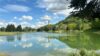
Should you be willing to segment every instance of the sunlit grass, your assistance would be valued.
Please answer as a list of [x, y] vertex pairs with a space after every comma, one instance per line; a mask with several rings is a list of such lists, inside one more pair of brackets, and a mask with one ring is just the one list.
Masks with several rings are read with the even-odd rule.
[[20, 32], [0, 32], [0, 36], [4, 36], [15, 35], [19, 33]]
[[4, 53], [0, 53], [0, 56], [10, 56]]

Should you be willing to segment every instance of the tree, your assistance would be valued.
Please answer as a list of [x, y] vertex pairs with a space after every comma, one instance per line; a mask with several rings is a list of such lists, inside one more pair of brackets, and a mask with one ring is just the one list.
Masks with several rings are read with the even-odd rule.
[[71, 0], [71, 5], [70, 6], [71, 8], [74, 7], [74, 9], [80, 9], [81, 10], [85, 8], [85, 6], [87, 3], [86, 2], [88, 1], [86, 0]]
[[[73, 8], [78, 11], [75, 11], [71, 14], [75, 16], [82, 17], [82, 18], [91, 18], [92, 20], [93, 18], [100, 18], [100, 1], [99, 0], [91, 0], [91, 1], [90, 0], [71, 0], [71, 5], [70, 5], [70, 8]], [[89, 3], [88, 1], [90, 1]], [[88, 2], [88, 3], [87, 2]]]
[[5, 29], [6, 28], [2, 27], [1, 26], [0, 31], [5, 31]]
[[47, 31], [57, 30], [54, 28], [57, 28], [53, 26], [55, 25], [48, 24], [50, 25], [46, 25], [37, 29], [37, 31], [46, 31], [49, 32]]
[[14, 32], [16, 30], [14, 25], [12, 24], [8, 24], [6, 28], [6, 31], [9, 32]]
[[100, 29], [100, 21], [97, 17], [95, 20], [95, 21], [92, 22], [92, 28], [96, 30]]
[[34, 31], [36, 30], [30, 27], [26, 27], [22, 29], [24, 30], [22, 31], [26, 31], [26, 32], [30, 31]]
[[75, 30], [77, 28], [77, 24], [73, 22], [67, 24], [69, 30]]
[[17, 31], [21, 32], [22, 30], [22, 26], [20, 25], [18, 25], [16, 29], [16, 31]]

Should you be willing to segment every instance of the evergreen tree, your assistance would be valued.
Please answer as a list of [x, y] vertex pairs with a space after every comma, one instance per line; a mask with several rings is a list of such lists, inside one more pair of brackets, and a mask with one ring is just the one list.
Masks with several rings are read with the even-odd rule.
[[16, 29], [16, 31], [17, 31], [21, 32], [22, 30], [22, 26], [20, 25], [18, 25]]
[[2, 27], [1, 26], [0, 31], [5, 31], [5, 29], [6, 28]]
[[9, 32], [14, 32], [16, 30], [14, 25], [12, 24], [8, 24], [6, 28], [6, 31]]

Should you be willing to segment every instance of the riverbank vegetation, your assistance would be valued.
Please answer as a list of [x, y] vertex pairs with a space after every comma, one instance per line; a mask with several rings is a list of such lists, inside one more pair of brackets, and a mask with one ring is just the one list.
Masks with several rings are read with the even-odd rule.
[[14, 24], [9, 24], [5, 27], [1, 27], [0, 30], [0, 36], [7, 36], [11, 35], [20, 34], [26, 32], [34, 32], [35, 30], [36, 29], [29, 27], [24, 27], [23, 29], [21, 25], [18, 25], [16, 28]]
[[30, 27], [24, 27], [23, 29], [21, 25], [18, 25], [16, 28], [14, 24], [9, 24], [5, 27], [1, 27], [0, 30], [0, 32], [28, 32], [35, 31], [35, 29]]
[[99, 18], [95, 18], [95, 20], [91, 21], [87, 20], [89, 19], [84, 19], [77, 17], [70, 17], [68, 18], [67, 18], [64, 20], [54, 25], [48, 25], [40, 28], [36, 31], [42, 31], [55, 32], [62, 32], [75, 31], [81, 31], [79, 32], [87, 31], [91, 31], [95, 32], [96, 31], [100, 31], [100, 19]]
[[73, 53], [71, 53], [67, 56], [100, 56], [100, 54], [95, 52], [96, 51], [91, 50], [89, 51], [85, 49], [81, 49]]
[[98, 0], [90, 0], [92, 1], [88, 0], [76, 0], [78, 1], [74, 0], [71, 0], [71, 4], [70, 4], [69, 8], [73, 8], [73, 10], [69, 16], [67, 17], [65, 17], [67, 18], [61, 21], [56, 24], [52, 25], [53, 24], [49, 24], [46, 26], [40, 28], [36, 31], [41, 31], [56, 32], [61, 32], [76, 31], [82, 32], [87, 31], [94, 31], [92, 32], [96, 31], [100, 31], [100, 1]]

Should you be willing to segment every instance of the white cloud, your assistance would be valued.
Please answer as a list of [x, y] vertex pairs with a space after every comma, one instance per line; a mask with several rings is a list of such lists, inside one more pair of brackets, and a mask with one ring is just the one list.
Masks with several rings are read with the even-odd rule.
[[20, 24], [24, 25], [29, 24], [28, 22], [21, 22]]
[[4, 22], [0, 22], [0, 27], [4, 26]]
[[31, 43], [20, 43], [20, 46], [23, 48], [29, 48], [33, 46], [33, 44]]
[[9, 24], [14, 24], [16, 28], [16, 26], [19, 25], [17, 23], [12, 21], [8, 22], [4, 21], [0, 21], [0, 27], [5, 27]]
[[36, 29], [43, 26], [47, 25], [46, 22], [45, 22], [39, 21], [41, 22], [36, 23], [35, 26]]
[[29, 7], [25, 6], [12, 4], [7, 4], [9, 5], [4, 6], [4, 10], [5, 9], [9, 11], [13, 11], [22, 12], [27, 12], [31, 10]]
[[33, 19], [33, 17], [32, 16], [28, 16], [24, 15], [19, 19], [22, 20], [29, 20], [29, 21]]
[[7, 23], [8, 24], [15, 24], [13, 25], [17, 26], [17, 23], [12, 21]]
[[45, 16], [41, 17], [41, 19], [45, 20], [49, 20], [53, 19], [49, 16], [47, 15], [43, 15]]
[[[43, 8], [44, 8], [48, 11], [50, 11], [54, 13], [58, 14], [67, 15], [68, 17], [68, 15], [72, 10], [69, 12], [70, 9], [67, 9], [70, 7], [68, 7], [70, 4], [70, 0], [69, 1], [65, 0], [38, 0], [38, 7]], [[61, 14], [61, 12], [62, 12], [62, 13]], [[68, 14], [66, 14], [66, 13], [67, 13]]]
[[32, 28], [35, 28], [35, 25], [31, 25]]
[[[22, 28], [27, 27], [31, 27], [36, 29], [45, 25], [47, 25], [47, 22], [45, 21], [39, 21], [35, 23], [30, 22], [26, 21], [20, 21], [16, 22], [15, 20], [9, 21], [4, 20], [0, 20], [0, 27], [5, 27], [9, 24], [14, 24], [16, 28], [19, 24], [20, 26], [21, 24]], [[19, 18], [15, 16], [14, 18], [17, 19], [15, 18]]]
[[28, 27], [32, 24], [29, 23], [24, 21], [19, 23], [21, 25], [22, 25], [23, 28], [27, 26]]
[[0, 18], [0, 27], [6, 27], [7, 24], [5, 20], [1, 20]]
[[22, 27], [22, 28], [27, 27], [37, 28], [35, 27], [37, 26], [33, 24], [25, 21], [18, 23], [23, 26]]
[[60, 11], [55, 13], [57, 14], [61, 14], [67, 16], [71, 14], [69, 13], [73, 11], [73, 8], [64, 10]]
[[33, 27], [32, 24], [24, 21], [20, 22], [11, 21], [7, 22], [7, 21], [0, 20], [0, 27], [5, 27], [9, 24], [14, 24], [16, 28], [18, 25], [22, 25], [22, 28], [27, 27], [25, 26], [32, 27]]

